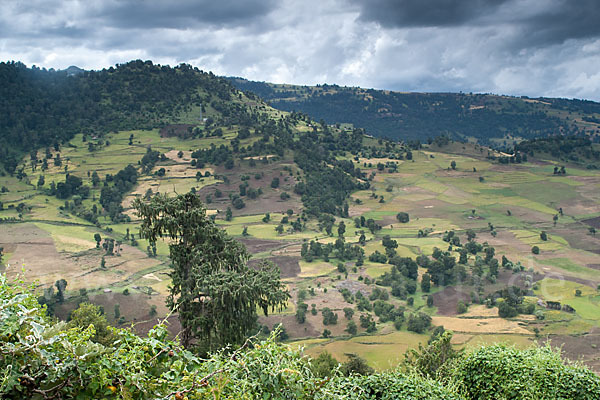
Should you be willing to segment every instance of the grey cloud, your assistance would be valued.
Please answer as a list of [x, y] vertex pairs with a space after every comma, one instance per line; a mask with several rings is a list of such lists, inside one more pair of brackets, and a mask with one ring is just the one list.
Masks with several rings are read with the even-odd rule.
[[584, 39], [600, 36], [600, 2], [597, 0], [580, 0], [576, 1], [558, 0], [553, 2], [549, 7], [541, 8], [539, 13], [518, 22], [523, 26], [526, 36], [524, 37], [525, 41], [538, 45], [543, 45], [561, 43], [570, 39]]
[[353, 4], [359, 6], [361, 18], [368, 21], [376, 22], [388, 28], [394, 28], [448, 26], [462, 25], [480, 17], [494, 12], [500, 6], [509, 0], [431, 0], [427, 1], [421, 0], [350, 0]]
[[351, 5], [358, 6], [361, 20], [375, 22], [387, 28], [443, 27], [481, 26], [495, 27], [501, 33], [509, 27], [518, 31], [520, 35], [519, 40], [514, 42], [514, 47], [519, 49], [529, 46], [541, 46], [561, 43], [567, 40], [595, 37], [600, 35], [600, 0], [475, 0], [471, 1], [459, 0], [432, 0], [428, 1], [418, 0], [349, 0]]
[[578, 97], [600, 100], [600, 29], [599, 0], [370, 0], [251, 0], [244, 1], [140, 0], [28, 0], [0, 0], [0, 60], [17, 60], [46, 67], [63, 68], [73, 64], [89, 69], [101, 68], [139, 58], [170, 65], [186, 62], [218, 74], [242, 76], [252, 79], [302, 84], [330, 83], [394, 90], [488, 92], [517, 95]]
[[95, 16], [106, 21], [107, 25], [126, 29], [133, 28], [169, 28], [180, 29], [196, 28], [201, 25], [218, 26], [236, 26], [253, 23], [258, 19], [270, 13], [275, 7], [275, 0], [247, 0], [243, 1], [229, 0], [220, 0], [216, 1], [206, 0], [201, 1], [187, 0], [170, 1], [166, 0], [149, 1], [135, 0], [105, 2]]

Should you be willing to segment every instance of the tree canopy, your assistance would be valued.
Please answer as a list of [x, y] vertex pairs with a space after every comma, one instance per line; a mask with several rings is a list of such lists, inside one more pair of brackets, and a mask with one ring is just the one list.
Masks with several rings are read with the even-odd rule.
[[154, 245], [159, 238], [168, 238], [172, 270], [170, 274], [172, 283], [166, 305], [177, 312], [183, 328], [181, 339], [183, 346], [199, 345], [203, 350], [214, 350], [227, 345], [241, 342], [256, 322], [256, 311], [258, 307], [265, 313], [284, 306], [289, 296], [280, 279], [279, 269], [271, 264], [262, 264], [255, 268], [247, 267], [249, 255], [244, 246], [229, 236], [210, 220], [202, 203], [196, 195], [190, 193], [173, 197], [160, 194], [153, 197], [150, 202], [144, 202], [138, 198], [134, 204], [141, 219], [140, 235]]

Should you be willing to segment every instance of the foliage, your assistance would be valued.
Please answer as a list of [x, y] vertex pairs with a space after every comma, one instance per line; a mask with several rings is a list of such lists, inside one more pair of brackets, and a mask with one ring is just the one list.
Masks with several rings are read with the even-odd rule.
[[429, 329], [431, 325], [431, 317], [423, 312], [418, 312], [420, 313], [410, 315], [407, 322], [407, 329], [414, 332], [418, 333], [422, 333]]
[[453, 379], [467, 399], [481, 399], [485, 398], [504, 399], [549, 399], [597, 399], [600, 395], [600, 378], [589, 370], [577, 364], [566, 363], [561, 359], [560, 352], [549, 347], [532, 347], [523, 351], [506, 345], [492, 345], [479, 348], [460, 358], [451, 372]]
[[444, 135], [460, 137], [474, 137], [484, 141], [490, 138], [504, 138], [506, 132], [514, 132], [515, 136], [527, 138], [552, 135], [556, 132], [574, 133], [585, 129], [585, 122], [578, 122], [566, 117], [568, 111], [587, 113], [583, 120], [593, 118], [593, 113], [600, 113], [600, 104], [590, 101], [543, 98], [541, 102], [530, 102], [526, 99], [485, 94], [449, 93], [406, 93], [332, 85], [319, 85], [315, 87], [286, 85], [282, 86], [234, 78], [230, 82], [240, 89], [253, 91], [276, 108], [286, 111], [296, 110], [307, 114], [316, 120], [323, 120], [330, 124], [343, 121], [364, 129], [375, 136], [399, 139], [420, 139]]
[[172, 198], [162, 194], [156, 195], [148, 204], [137, 198], [134, 204], [142, 221], [139, 234], [153, 244], [160, 238], [170, 238], [169, 248], [172, 265], [170, 294], [167, 300], [169, 308], [177, 310], [182, 326], [182, 344], [188, 348], [196, 338], [205, 350], [215, 350], [227, 344], [240, 343], [255, 324], [257, 307], [267, 314], [269, 310], [284, 307], [289, 296], [279, 277], [279, 269], [271, 264], [262, 264], [257, 268], [249, 268], [246, 263], [250, 258], [244, 246], [231, 238], [206, 215], [206, 211], [198, 197], [190, 193]]
[[337, 377], [318, 394], [315, 399], [338, 399], [359, 400], [368, 399], [391, 400], [401, 399], [412, 400], [458, 400], [462, 398], [451, 389], [444, 388], [439, 383], [414, 374], [405, 374], [397, 370], [370, 375], [355, 375], [345, 378]]
[[91, 341], [105, 345], [112, 345], [116, 338], [114, 333], [114, 329], [109, 326], [105, 316], [101, 312], [100, 307], [89, 303], [81, 303], [78, 308], [71, 312], [68, 327], [75, 328], [85, 329], [91, 325], [94, 327], [94, 334], [90, 338]]
[[[53, 146], [58, 150], [61, 143], [69, 140], [79, 132], [100, 136], [111, 131], [158, 128], [162, 119], [171, 120], [181, 109], [189, 109], [192, 102], [214, 98], [229, 99], [233, 90], [225, 80], [185, 64], [174, 67], [155, 65], [150, 61], [136, 60], [98, 71], [84, 71], [80, 74], [70, 75], [65, 71], [46, 70], [35, 67], [29, 68], [18, 62], [0, 62], [0, 160], [9, 172], [13, 172], [22, 153], [41, 147]], [[202, 95], [203, 91], [212, 95]]]
[[[284, 399], [450, 399], [597, 399], [600, 393], [600, 379], [593, 372], [579, 365], [563, 362], [559, 352], [546, 347], [520, 350], [502, 345], [486, 346], [458, 356], [452, 351], [447, 331], [426, 347], [412, 353], [408, 361], [411, 371], [407, 373], [396, 370], [376, 374], [358, 357], [349, 356], [349, 360], [339, 370], [337, 361], [326, 353], [313, 360], [302, 356], [301, 350], [277, 342], [280, 331], [276, 328], [265, 342], [250, 337], [238, 350], [223, 349], [202, 360], [167, 339], [168, 332], [164, 325], [155, 326], [146, 337], [138, 337], [128, 329], [111, 329], [116, 339], [106, 346], [94, 342], [94, 324], [84, 328], [50, 320], [29, 289], [15, 283], [9, 285], [4, 274], [0, 276], [0, 364], [1, 371], [0, 398], [31, 398], [180, 399]], [[426, 379], [423, 375], [436, 376], [439, 380]]]
[[408, 223], [409, 221], [409, 214], [405, 212], [399, 212], [396, 216], [396, 218], [399, 222], [404, 223]]

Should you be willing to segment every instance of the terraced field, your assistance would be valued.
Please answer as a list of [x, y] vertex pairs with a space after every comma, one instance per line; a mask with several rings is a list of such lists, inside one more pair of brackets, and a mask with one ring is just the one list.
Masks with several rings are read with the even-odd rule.
[[[256, 261], [265, 259], [279, 263], [292, 297], [286, 311], [259, 320], [269, 328], [283, 322], [290, 340], [314, 354], [327, 350], [342, 360], [346, 353], [358, 353], [380, 370], [397, 364], [407, 349], [427, 340], [429, 335], [395, 329], [392, 322], [378, 322], [376, 332], [369, 333], [359, 324], [359, 311], [351, 318], [358, 326], [357, 335], [348, 335], [343, 309], [357, 305], [346, 302], [339, 290], [345, 286], [370, 293], [373, 281], [391, 269], [391, 264], [368, 261], [368, 256], [376, 251], [386, 253], [381, 240], [386, 234], [398, 242], [397, 254], [403, 257], [431, 256], [435, 248], [446, 250], [450, 245], [441, 239], [447, 231], [454, 231], [465, 244], [467, 230], [474, 230], [477, 242], [494, 246], [496, 259], [503, 256], [524, 267], [522, 272], [502, 271], [497, 282], [486, 286], [487, 293], [531, 277], [534, 283], [526, 300], [535, 304], [541, 318], [520, 315], [508, 321], [498, 317], [497, 309], [473, 303], [465, 314], [457, 314], [458, 301], [471, 302], [474, 286], [466, 283], [450, 288], [434, 287], [426, 294], [419, 286], [412, 296], [413, 305], [392, 296], [389, 302], [410, 312], [420, 311], [433, 316], [433, 323], [455, 331], [454, 344], [461, 346], [504, 341], [523, 346], [535, 340], [551, 340], [553, 344], [567, 343], [567, 355], [577, 359], [584, 343], [595, 343], [600, 327], [600, 297], [597, 289], [600, 282], [600, 239], [591, 234], [587, 222], [600, 216], [600, 176], [568, 165], [566, 176], [553, 176], [554, 163], [543, 160], [508, 166], [493, 162], [471, 144], [463, 151], [471, 156], [451, 154], [427, 148], [413, 151], [413, 160], [399, 160], [397, 173], [375, 168], [382, 159], [358, 157], [354, 165], [375, 176], [369, 189], [352, 193], [348, 218], [337, 218], [330, 237], [313, 218], [306, 221], [301, 232], [285, 226], [283, 233], [275, 231], [283, 218], [294, 221], [303, 213], [300, 197], [292, 192], [297, 170], [289, 154], [252, 166], [251, 160], [242, 160], [231, 170], [211, 165], [198, 170], [190, 165], [190, 151], [229, 142], [237, 133], [234, 126], [221, 137], [186, 140], [160, 137], [158, 130], [111, 133], [106, 139], [111, 143], [91, 153], [80, 135], [61, 149], [62, 167], [51, 166], [44, 172], [45, 184], [37, 186], [41, 170], [27, 171], [27, 177], [0, 176], [0, 185], [10, 189], [0, 197], [4, 205], [0, 218], [13, 218], [17, 221], [0, 225], [0, 245], [4, 250], [7, 274], [47, 288], [59, 279], [66, 279], [68, 296], [76, 303], [81, 289], [86, 289], [89, 298], [111, 311], [115, 304], [131, 301], [135, 306], [122, 308], [123, 323], [142, 325], [168, 312], [163, 305], [168, 291], [168, 243], [159, 242], [154, 256], [144, 240], [130, 241], [137, 230], [136, 214], [129, 208], [134, 197], [152, 193], [183, 193], [193, 189], [203, 197], [213, 196], [207, 210], [228, 233], [244, 242]], [[129, 164], [136, 166], [149, 147], [165, 154], [167, 159], [139, 178], [135, 188], [122, 201], [130, 222], [112, 223], [106, 213], [102, 213], [97, 226], [68, 212], [63, 201], [45, 193], [51, 183], [64, 181], [66, 172], [80, 176], [92, 189], [84, 203], [91, 206], [100, 196], [101, 187], [92, 187], [91, 174], [115, 174]], [[310, 261], [301, 258], [302, 244], [314, 240], [323, 244], [336, 242], [339, 222], [346, 224], [345, 242], [357, 245], [362, 230], [366, 241], [363, 248], [367, 257], [363, 265], [336, 259]], [[231, 220], [225, 218], [230, 193], [237, 193], [242, 174], [250, 176], [250, 184], [264, 193], [257, 199], [245, 198], [246, 208], [232, 211]], [[96, 246], [95, 233], [122, 243], [120, 253], [108, 255]], [[319, 311], [315, 316], [308, 310], [304, 324], [294, 319], [299, 296]], [[600, 355], [591, 344], [585, 346], [586, 363], [598, 369]], [[374, 232], [355, 226], [355, 217], [374, 220], [382, 228]], [[321, 311], [326, 306], [339, 315], [337, 324], [324, 326]], [[549, 310], [542, 304], [554, 300], [573, 307], [574, 312]], [[398, 212], [408, 212], [411, 221], [402, 224], [395, 218]], [[281, 177], [282, 185], [276, 189], [269, 185], [273, 176]], [[257, 138], [243, 139], [240, 145], [249, 145]], [[427, 306], [427, 295], [434, 296], [433, 307]], [[150, 316], [151, 306], [157, 306], [158, 316]], [[330, 338], [320, 338], [326, 328], [330, 331]], [[477, 256], [469, 255], [469, 267], [475, 262]], [[284, 191], [292, 196], [284, 201], [280, 195]], [[532, 254], [532, 246], [538, 246], [540, 254]], [[164, 177], [154, 174], [164, 167]], [[70, 307], [59, 310], [66, 316]], [[419, 281], [425, 269], [419, 268]], [[216, 188], [224, 193], [217, 198]]]

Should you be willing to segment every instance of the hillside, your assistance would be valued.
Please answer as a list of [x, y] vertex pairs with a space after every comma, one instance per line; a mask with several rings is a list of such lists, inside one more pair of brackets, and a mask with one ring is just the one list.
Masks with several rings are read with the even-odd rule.
[[190, 119], [197, 122], [201, 107], [205, 109], [212, 103], [230, 100], [231, 88], [227, 82], [212, 75], [186, 65], [170, 68], [154, 65], [149, 61], [143, 62], [139, 60], [98, 71], [79, 71], [73, 74], [73, 68], [61, 71], [30, 68], [19, 62], [0, 63], [0, 157], [0, 163], [10, 172], [14, 172], [16, 165], [22, 154], [41, 147], [56, 147], [80, 132], [91, 137], [121, 130], [160, 128], [168, 123]]
[[[81, 99], [92, 108], [114, 107], [115, 126], [67, 112], [75, 125], [69, 134], [50, 130], [27, 145], [40, 147], [14, 152], [14, 169], [0, 175], [0, 245], [6, 276], [36, 283], [39, 300], [55, 315], [64, 319], [84, 300], [100, 305], [109, 323], [145, 334], [168, 312], [165, 303], [170, 285], [168, 242], [158, 242], [155, 248], [138, 236], [139, 221], [131, 203], [137, 197], [148, 200], [156, 194], [197, 193], [217, 225], [243, 244], [252, 255], [251, 266], [264, 259], [276, 263], [292, 296], [285, 310], [259, 319], [257, 329], [266, 334], [281, 323], [290, 343], [313, 355], [328, 351], [340, 360], [355, 352], [380, 371], [402, 362], [405, 351], [416, 347], [444, 328], [455, 332], [451, 343], [457, 348], [507, 341], [523, 349], [536, 341], [563, 345], [565, 355], [598, 370], [600, 337], [599, 260], [600, 178], [595, 170], [598, 146], [578, 137], [523, 142], [506, 154], [481, 145], [439, 138], [430, 144], [401, 144], [364, 135], [364, 131], [318, 123], [305, 114], [275, 110], [253, 95], [244, 94], [216, 76], [186, 67], [169, 68], [136, 61], [114, 70], [98, 71], [98, 76], [127, 76], [127, 91], [96, 80], [95, 72], [62, 79], [81, 79], [80, 86], [94, 81], [105, 100]], [[146, 98], [138, 112], [126, 111], [116, 98]], [[160, 98], [151, 98], [162, 90], [171, 90], [173, 100], [161, 107]], [[8, 114], [22, 126], [31, 116], [15, 111]], [[169, 329], [173, 335], [178, 333], [177, 319], [171, 315]], [[23, 74], [55, 73], [24, 69]], [[172, 79], [173, 90], [162, 88]]]
[[323, 120], [329, 124], [344, 123], [365, 129], [368, 133], [378, 137], [386, 137], [396, 140], [419, 140], [423, 142], [440, 135], [445, 135], [458, 140], [477, 140], [480, 144], [510, 145], [513, 141], [557, 134], [588, 134], [598, 138], [600, 134], [600, 103], [589, 101], [552, 98], [522, 98], [484, 94], [448, 93], [407, 93], [332, 85], [302, 86], [249, 81], [241, 78], [226, 78], [239, 89], [255, 93], [279, 110], [304, 112], [317, 121]]

